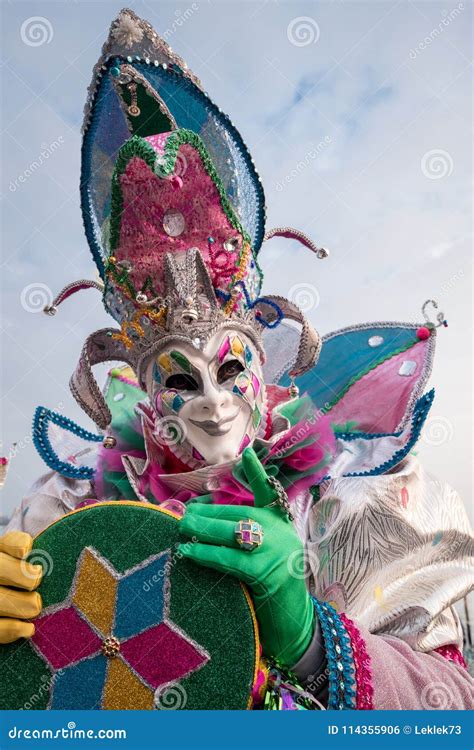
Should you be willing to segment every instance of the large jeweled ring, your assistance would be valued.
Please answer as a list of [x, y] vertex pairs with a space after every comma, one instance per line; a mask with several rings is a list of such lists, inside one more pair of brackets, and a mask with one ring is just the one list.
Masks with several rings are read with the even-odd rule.
[[258, 523], [250, 519], [238, 521], [235, 528], [235, 537], [238, 544], [241, 548], [247, 551], [251, 551], [262, 545], [264, 532], [262, 526]]

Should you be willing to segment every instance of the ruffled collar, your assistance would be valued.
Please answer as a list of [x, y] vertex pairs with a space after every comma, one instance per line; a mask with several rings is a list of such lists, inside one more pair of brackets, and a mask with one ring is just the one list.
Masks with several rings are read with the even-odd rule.
[[[148, 402], [141, 402], [115, 435], [118, 444], [112, 449], [101, 448], [95, 480], [96, 494], [100, 500], [121, 499], [136, 499], [160, 504], [178, 512], [182, 511], [185, 503], [196, 496], [209, 495], [212, 502], [245, 505], [253, 505], [253, 498], [242, 471], [240, 457], [226, 463], [189, 470], [161, 441], [155, 428], [155, 415]], [[269, 424], [265, 437], [256, 440], [253, 446], [269, 474], [279, 479], [285, 488], [291, 501], [303, 490], [319, 481], [335, 454], [335, 437], [328, 418], [317, 411], [308, 396], [287, 401], [286, 390], [277, 386], [268, 386], [269, 401], [272, 405], [269, 415]]]

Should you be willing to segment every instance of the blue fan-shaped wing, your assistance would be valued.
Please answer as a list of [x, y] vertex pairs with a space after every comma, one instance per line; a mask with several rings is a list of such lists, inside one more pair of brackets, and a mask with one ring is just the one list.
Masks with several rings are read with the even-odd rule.
[[[369, 433], [390, 433], [402, 428], [410, 417], [417, 399], [421, 394], [430, 374], [435, 341], [435, 332], [431, 331], [428, 338], [419, 337], [420, 324], [387, 323], [369, 323], [346, 328], [324, 336], [320, 358], [316, 366], [298, 379], [299, 391], [308, 393], [319, 410], [331, 413], [337, 423], [356, 422], [356, 428]], [[286, 374], [281, 380], [281, 384], [286, 384], [289, 378]]]

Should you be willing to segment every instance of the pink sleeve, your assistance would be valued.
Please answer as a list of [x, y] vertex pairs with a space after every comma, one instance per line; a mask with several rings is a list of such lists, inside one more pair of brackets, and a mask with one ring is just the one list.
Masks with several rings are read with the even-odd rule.
[[455, 709], [474, 709], [474, 681], [465, 667], [435, 652], [426, 653], [414, 651], [406, 642], [393, 636], [377, 635], [372, 634], [354, 622], [364, 643], [368, 658], [367, 666], [371, 673], [371, 680], [373, 691], [373, 709], [425, 709], [432, 710]]

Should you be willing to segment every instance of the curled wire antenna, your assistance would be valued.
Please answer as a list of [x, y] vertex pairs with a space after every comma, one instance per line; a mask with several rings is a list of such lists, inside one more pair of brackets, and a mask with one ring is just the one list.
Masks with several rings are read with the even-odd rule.
[[63, 288], [56, 296], [50, 305], [46, 305], [43, 309], [44, 313], [51, 316], [55, 315], [60, 304], [69, 297], [81, 290], [89, 288], [93, 288], [101, 292], [103, 291], [104, 285], [102, 282], [82, 279], [71, 283], [70, 283]]
[[329, 250], [323, 247], [319, 247], [304, 233], [299, 230], [289, 227], [278, 227], [267, 231], [264, 236], [264, 242], [274, 237], [283, 237], [289, 239], [294, 239], [302, 244], [314, 253], [320, 259], [326, 259], [329, 255]]
[[427, 312], [427, 308], [431, 306], [436, 310], [438, 310], [439, 306], [435, 300], [430, 299], [426, 300], [422, 307], [422, 313], [429, 328], [436, 328], [442, 326], [447, 327], [448, 324], [446, 320], [443, 312], [437, 312], [436, 317], [436, 323], [430, 320], [430, 316]]

